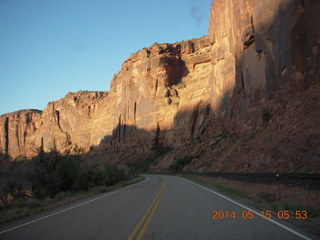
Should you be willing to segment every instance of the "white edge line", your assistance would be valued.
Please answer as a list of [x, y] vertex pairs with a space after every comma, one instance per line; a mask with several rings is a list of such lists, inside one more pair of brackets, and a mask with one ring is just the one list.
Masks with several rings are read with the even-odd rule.
[[249, 210], [253, 212], [257, 215], [268, 221], [269, 221], [286, 230], [306, 240], [312, 240], [312, 239], [290, 228], [274, 220], [263, 217], [260, 213], [254, 210], [239, 203], [219, 193], [205, 187], [194, 182], [181, 177], [183, 180], [187, 181], [196, 185], [221, 197], [243, 208], [247, 210]]
[[138, 184], [145, 182], [147, 179], [148, 181], [148, 177], [146, 177], [146, 179], [142, 181], [135, 184], [132, 184], [128, 186], [122, 188], [109, 193], [107, 193], [103, 195], [85, 202], [78, 204], [68, 208], [62, 210], [48, 215], [42, 217], [19, 225], [5, 230], [0, 232], [0, 234], [2, 234], [13, 230], [39, 221], [50, 217], [54, 216], [72, 209], [80, 206], [85, 205], [89, 203], [100, 199], [118, 192], [124, 189], [135, 186]]

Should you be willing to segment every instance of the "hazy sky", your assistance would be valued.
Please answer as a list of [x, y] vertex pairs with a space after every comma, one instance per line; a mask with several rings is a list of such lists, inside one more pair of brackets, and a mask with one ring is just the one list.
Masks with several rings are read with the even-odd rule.
[[110, 82], [114, 74], [119, 71], [123, 62], [133, 53], [156, 42], [161, 43], [167, 42], [172, 43], [202, 36], [207, 34], [211, 0], [37, 0], [0, 0], [0, 114], [11, 112], [22, 109], [34, 108], [43, 110], [48, 102], [60, 99], [67, 93], [82, 90], [104, 91], [109, 90]]

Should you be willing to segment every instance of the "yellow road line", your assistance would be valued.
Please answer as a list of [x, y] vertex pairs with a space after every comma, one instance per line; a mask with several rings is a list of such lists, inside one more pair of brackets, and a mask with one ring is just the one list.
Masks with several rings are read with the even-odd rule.
[[158, 199], [149, 216], [140, 232], [136, 239], [139, 240], [141, 240], [143, 237], [153, 217], [157, 208], [164, 193], [166, 186], [166, 181], [163, 186], [162, 190]]
[[128, 240], [132, 240], [133, 238], [136, 234], [139, 229], [147, 217], [149, 213], [152, 209], [160, 194], [162, 189], [162, 186], [160, 190], [157, 194], [155, 198], [150, 206], [147, 210], [146, 212], [139, 222], [136, 226], [133, 231], [128, 238]]
[[[132, 240], [139, 230], [141, 227], [141, 230], [139, 234], [136, 239], [137, 239], [141, 240], [147, 229], [147, 228], [151, 221], [159, 204], [166, 187], [167, 182], [163, 182], [163, 183], [160, 190], [157, 194], [155, 198], [146, 212], [134, 229], [133, 231], [128, 238], [128, 240]], [[147, 221], [146, 219], [147, 217]], [[143, 224], [144, 222], [144, 226]]]

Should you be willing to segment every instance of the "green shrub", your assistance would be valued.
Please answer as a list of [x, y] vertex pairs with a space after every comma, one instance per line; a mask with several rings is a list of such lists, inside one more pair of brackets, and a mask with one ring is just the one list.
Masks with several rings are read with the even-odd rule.
[[54, 151], [49, 153], [45, 153], [41, 148], [38, 153], [40, 154], [32, 160], [32, 169], [30, 174], [30, 178], [32, 186], [32, 190], [35, 197], [41, 199], [47, 197], [53, 197], [59, 190], [60, 180], [58, 175], [58, 171], [62, 161], [63, 157], [59, 153]]
[[136, 177], [137, 175], [136, 171], [132, 168], [131, 168], [126, 165], [122, 165], [119, 169], [120, 169], [122, 175], [122, 179], [125, 180], [130, 180]]
[[178, 172], [182, 171], [183, 168], [193, 160], [194, 156], [190, 155], [189, 155], [175, 159], [174, 163], [171, 164], [169, 168], [169, 170], [174, 172]]
[[14, 200], [22, 198], [25, 196], [25, 192], [22, 187], [22, 185], [21, 183], [13, 182], [8, 182], [0, 191], [0, 201], [2, 202], [3, 206], [3, 207], [7, 207], [9, 205], [11, 200], [16, 201]]
[[177, 82], [176, 86], [179, 90], [180, 89], [187, 87], [187, 84], [184, 82], [182, 81], [178, 83]]
[[303, 173], [308, 173], [312, 171], [312, 170], [309, 166], [305, 166], [302, 170]]
[[26, 207], [27, 203], [26, 205], [26, 199], [22, 198], [18, 198], [20, 199], [16, 199], [12, 204], [12, 207], [15, 208], [21, 208]]
[[37, 198], [40, 199], [47, 197], [53, 198], [57, 193], [63, 191], [78, 190], [82, 190], [86, 187], [82, 183], [83, 179], [81, 163], [79, 156], [69, 155], [62, 155], [55, 151], [49, 153], [45, 153], [41, 148], [37, 157], [32, 160], [32, 169], [30, 175], [29, 175], [32, 186], [33, 195]]
[[129, 168], [133, 169], [134, 171], [139, 173], [143, 172], [147, 172], [149, 170], [150, 166], [155, 164], [158, 160], [160, 158], [167, 154], [171, 151], [173, 150], [173, 148], [168, 146], [157, 146], [155, 149], [154, 154], [151, 156], [141, 161], [134, 163], [129, 164]]
[[22, 185], [21, 183], [13, 182], [8, 182], [5, 188], [5, 192], [6, 192], [12, 196], [14, 200], [15, 199], [22, 198], [25, 196], [25, 191], [24, 193]]
[[[59, 185], [59, 191], [67, 191], [71, 189], [72, 189], [72, 187], [76, 188], [74, 185], [79, 178], [80, 172], [81, 172], [80, 161], [79, 157], [75, 156], [68, 156], [63, 159], [63, 160], [59, 166], [58, 171], [58, 177], [60, 182]], [[78, 190], [80, 189], [76, 189], [74, 190]]]
[[82, 190], [88, 191], [89, 189], [90, 188], [94, 186], [100, 186], [105, 185], [105, 176], [104, 172], [98, 169], [98, 168], [94, 166], [92, 167], [82, 168], [80, 173], [79, 178], [77, 182], [78, 186], [77, 189]]
[[271, 115], [268, 109], [269, 108], [264, 107], [266, 108], [263, 108], [261, 113], [262, 115], [262, 119], [264, 123], [265, 124], [266, 124], [270, 121], [271, 117]]
[[154, 156], [152, 157], [157, 158], [158, 158], [163, 156], [172, 151], [173, 149], [172, 147], [168, 146], [158, 146], [155, 150]]
[[144, 159], [141, 161], [134, 163], [129, 164], [129, 168], [130, 168], [139, 173], [143, 172], [147, 172], [149, 168], [150, 165], [154, 162], [154, 158], [150, 157], [149, 157], [145, 159]]
[[109, 186], [114, 184], [118, 182], [122, 179], [122, 175], [121, 171], [117, 168], [117, 166], [109, 164], [105, 164], [104, 168], [105, 180], [105, 185]]
[[105, 165], [103, 170], [101, 170], [96, 166], [83, 166], [79, 155], [62, 155], [57, 152], [44, 153], [43, 149], [39, 149], [39, 155], [32, 160], [32, 169], [30, 175], [30, 182], [31, 180], [33, 194], [36, 198], [41, 199], [47, 197], [53, 198], [58, 192], [79, 191], [86, 191], [95, 186], [101, 186], [105, 185], [110, 186], [123, 179], [125, 171], [120, 170], [117, 166], [108, 164]]
[[230, 137], [231, 136], [229, 132], [228, 131], [224, 129], [221, 134], [215, 137], [216, 138], [215, 142], [210, 144], [209, 146], [211, 147], [215, 147], [217, 146], [226, 139]]

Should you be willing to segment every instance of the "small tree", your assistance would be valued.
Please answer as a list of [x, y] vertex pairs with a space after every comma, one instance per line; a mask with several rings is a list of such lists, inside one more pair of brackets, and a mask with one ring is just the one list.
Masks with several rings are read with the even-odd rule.
[[21, 183], [13, 182], [8, 182], [6, 187], [5, 190], [8, 193], [14, 198], [12, 199], [17, 199], [25, 196], [25, 191], [24, 193], [22, 185]]
[[62, 160], [62, 156], [58, 152], [54, 151], [49, 153], [45, 153], [41, 147], [38, 151], [38, 156], [32, 160], [32, 169], [30, 175], [30, 179], [32, 184], [32, 188], [34, 196], [41, 199], [48, 196], [53, 197], [59, 190], [59, 184], [60, 182], [58, 178], [58, 170], [60, 166]]
[[[24, 193], [22, 185], [21, 183], [13, 182], [8, 182], [5, 187], [2, 188], [0, 194], [0, 199], [2, 202], [4, 207], [7, 207], [9, 204], [9, 199], [12, 199], [13, 201], [17, 199], [22, 198], [25, 196], [25, 191]], [[8, 197], [12, 196], [11, 197], [11, 198]]]
[[122, 179], [122, 175], [121, 171], [117, 168], [117, 166], [109, 164], [105, 164], [104, 168], [105, 180], [105, 184], [108, 186], [112, 185], [121, 180]]
[[187, 165], [193, 160], [194, 156], [190, 155], [188, 155], [186, 156], [177, 158], [176, 160], [175, 158], [175, 162], [170, 165], [169, 170], [174, 172], [178, 172], [182, 171], [185, 166]]
[[3, 187], [0, 192], [0, 199], [3, 205], [3, 207], [7, 207], [9, 205], [8, 198], [8, 192], [7, 192], [5, 187]]
[[264, 123], [265, 124], [266, 124], [270, 121], [271, 117], [271, 115], [267, 107], [263, 108], [261, 113], [262, 115], [262, 119]]
[[[63, 160], [59, 166], [58, 172], [59, 184], [59, 191], [65, 191], [69, 190], [73, 187], [74, 187], [75, 182], [79, 179], [81, 171], [80, 162], [80, 158], [76, 156], [65, 156]], [[79, 189], [74, 189], [77, 190]]]

